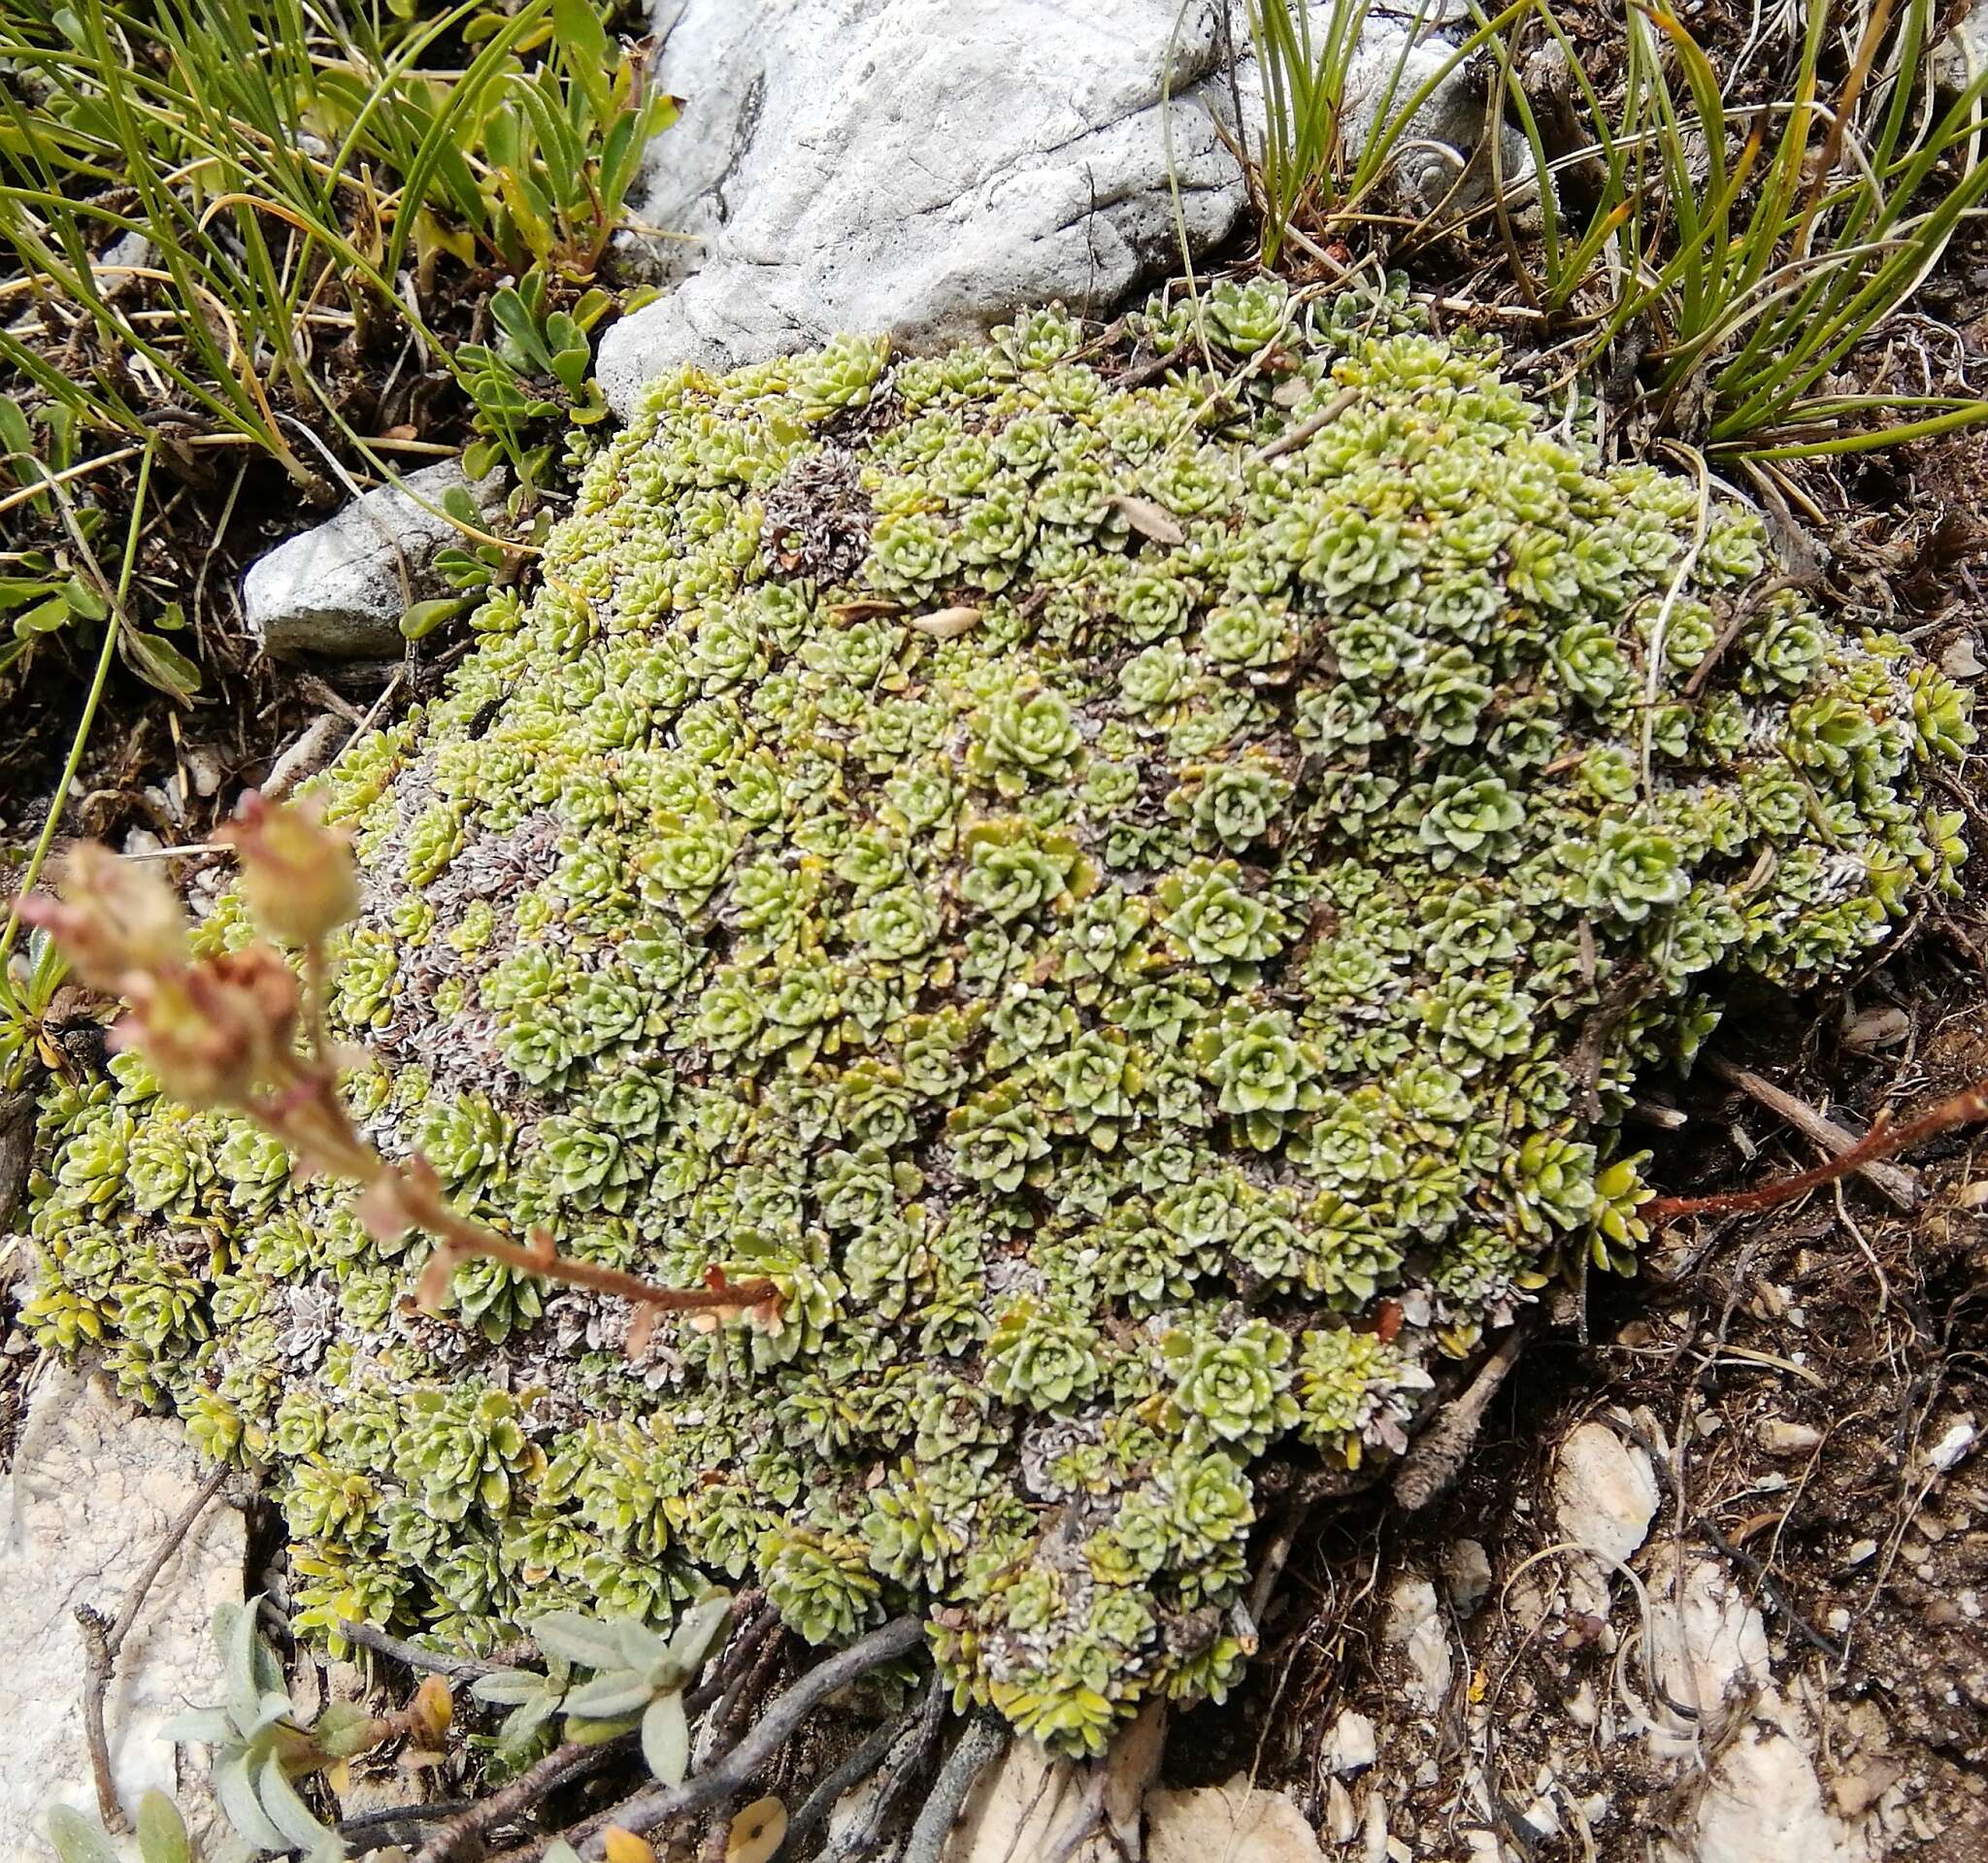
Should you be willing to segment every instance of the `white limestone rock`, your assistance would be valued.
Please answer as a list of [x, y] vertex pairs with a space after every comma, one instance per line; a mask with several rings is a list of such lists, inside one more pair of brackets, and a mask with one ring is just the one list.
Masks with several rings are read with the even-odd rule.
[[[134, 1414], [98, 1380], [51, 1363], [36, 1384], [12, 1473], [0, 1480], [0, 1647], [8, 1655], [1, 1719], [6, 1763], [0, 1766], [0, 1858], [48, 1856], [47, 1816], [57, 1802], [96, 1816], [96, 1799], [81, 1716], [84, 1654], [74, 1609], [87, 1603], [113, 1616], [205, 1475], [178, 1423]], [[151, 1786], [175, 1796], [198, 1835], [215, 1818], [198, 1756], [184, 1764], [161, 1728], [184, 1709], [223, 1698], [222, 1665], [209, 1632], [217, 1606], [243, 1600], [244, 1524], [240, 1512], [216, 1499], [159, 1572], [119, 1656], [105, 1711], [115, 1783], [128, 1815]]]
[[1988, 69], [1988, 0], [1974, 0], [1935, 50], [1934, 64], [1937, 81], [1949, 91], [1963, 90]]
[[884, 333], [929, 348], [981, 333], [1024, 305], [1060, 298], [1077, 310], [1108, 311], [1144, 276], [1178, 264], [1170, 153], [1190, 246], [1204, 251], [1231, 231], [1244, 205], [1241, 169], [1216, 133], [1229, 86], [1215, 76], [1222, 40], [1219, 0], [1023, 0], [963, 8], [951, 0], [656, 0], [662, 80], [686, 99], [680, 119], [655, 143], [642, 213], [651, 225], [683, 236], [687, 283], [608, 332], [597, 366], [609, 402], [626, 417], [646, 381], [683, 360], [720, 369], [806, 347], [841, 330]]
[[[686, 361], [718, 370], [807, 347], [840, 331], [885, 333], [913, 349], [979, 335], [1022, 306], [1056, 299], [1088, 313], [1107, 315], [1145, 277], [1178, 269], [1181, 237], [1197, 256], [1218, 245], [1240, 220], [1246, 195], [1234, 143], [1261, 143], [1262, 92], [1240, 0], [1020, 0], [963, 8], [951, 0], [652, 0], [661, 73], [685, 109], [653, 148], [640, 211], [658, 233], [647, 253], [682, 280], [674, 291], [612, 327], [601, 343], [597, 373], [611, 406], [627, 418], [647, 380]], [[1417, 211], [1482, 200], [1489, 164], [1474, 158], [1485, 119], [1482, 61], [1467, 61], [1442, 78], [1405, 128], [1384, 202]], [[1462, 10], [1374, 7], [1348, 68], [1345, 138], [1356, 148], [1376, 116], [1391, 117], [1451, 58]], [[1522, 192], [1532, 168], [1525, 139], [1508, 125], [1501, 148], [1506, 177]]]
[[1782, 1729], [1751, 1717], [1719, 1751], [1692, 1814], [1689, 1863], [1845, 1863], [1841, 1825], [1825, 1808], [1814, 1766], [1803, 1744]]
[[1445, 1547], [1441, 1557], [1441, 1567], [1449, 1601], [1461, 1618], [1474, 1615], [1491, 1590], [1494, 1575], [1488, 1554], [1481, 1543], [1474, 1539], [1463, 1538]]
[[380, 486], [353, 501], [327, 521], [282, 544], [250, 565], [241, 590], [246, 625], [264, 652], [282, 660], [313, 656], [346, 659], [398, 656], [404, 646], [399, 620], [411, 602], [444, 592], [430, 572], [434, 556], [460, 534], [435, 511], [450, 488], [468, 486], [486, 519], [501, 508], [506, 482], [501, 467], [474, 483], [453, 459], [404, 476], [413, 496], [396, 485]]
[[1448, 1693], [1455, 1669], [1446, 1616], [1431, 1580], [1411, 1571], [1397, 1579], [1389, 1591], [1383, 1643], [1404, 1654], [1407, 1691], [1424, 1712], [1439, 1713]]
[[1349, 1775], [1363, 1771], [1376, 1763], [1378, 1749], [1375, 1724], [1370, 1716], [1355, 1710], [1347, 1709], [1342, 1712], [1327, 1739], [1322, 1757], [1322, 1764], [1335, 1774]]

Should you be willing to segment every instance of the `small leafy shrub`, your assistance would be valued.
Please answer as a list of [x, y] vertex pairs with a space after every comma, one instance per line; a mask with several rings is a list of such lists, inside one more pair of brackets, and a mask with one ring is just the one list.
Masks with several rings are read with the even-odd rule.
[[[667, 1637], [630, 1617], [609, 1622], [575, 1612], [558, 1612], [529, 1620], [527, 1630], [547, 1663], [545, 1674], [523, 1669], [502, 1670], [474, 1681], [469, 1692], [480, 1702], [509, 1709], [498, 1737], [499, 1755], [527, 1753], [553, 1715], [563, 1713], [565, 1739], [595, 1743], [638, 1730], [645, 1760], [653, 1776], [667, 1785], [680, 1784], [688, 1767], [689, 1734], [683, 1692], [719, 1640], [733, 1600], [722, 1590], [709, 1593], [684, 1611]], [[576, 1680], [575, 1668], [592, 1671], [588, 1680]]]
[[[236, 1835], [253, 1855], [283, 1851], [312, 1863], [340, 1863], [348, 1848], [308, 1804], [298, 1782], [396, 1740], [409, 1743], [402, 1763], [433, 1763], [447, 1735], [452, 1710], [447, 1687], [437, 1676], [424, 1680], [405, 1711], [378, 1716], [349, 1702], [331, 1702], [308, 1727], [294, 1717], [282, 1667], [256, 1626], [257, 1599], [221, 1607], [215, 1617], [215, 1636], [223, 1656], [227, 1692], [225, 1703], [180, 1715], [165, 1730], [169, 1739], [204, 1744], [213, 1750], [214, 1792]], [[184, 1823], [169, 1798], [153, 1789], [140, 1805], [137, 1824], [140, 1863], [196, 1863]], [[50, 1816], [50, 1835], [60, 1863], [111, 1863], [116, 1854], [97, 1825], [60, 1806]]]
[[502, 460], [510, 459], [528, 487], [542, 485], [552, 473], [554, 439], [539, 439], [540, 430], [591, 426], [606, 418], [609, 410], [593, 376], [589, 330], [613, 305], [608, 292], [589, 288], [568, 311], [548, 304], [547, 274], [536, 264], [516, 284], [500, 287], [490, 299], [489, 313], [499, 334], [495, 345], [464, 344], [454, 353], [475, 408], [474, 426], [479, 437], [464, 452], [464, 467], [472, 478], [480, 478]]
[[[224, 1114], [172, 1106], [135, 1057], [45, 1098], [31, 1218], [44, 1268], [29, 1322], [56, 1345], [102, 1335], [121, 1383], [176, 1402], [219, 1451], [270, 1462], [290, 1519], [295, 1620], [329, 1636], [354, 1618], [489, 1648], [524, 1619], [584, 1607], [659, 1627], [716, 1575], [754, 1580], [803, 1638], [830, 1645], [913, 1607], [956, 1689], [1062, 1749], [1095, 1749], [1145, 1699], [1221, 1696], [1249, 1653], [1238, 1616], [1263, 1462], [1397, 1453], [1441, 1355], [1465, 1355], [1569, 1263], [1630, 1267], [1648, 1192], [1618, 1126], [1637, 1071], [1690, 1061], [1739, 974], [1798, 989], [1859, 962], [1963, 857], [1922, 773], [1971, 740], [1965, 696], [1897, 639], [1818, 613], [1770, 577], [1759, 521], [1651, 467], [1602, 468], [1499, 376], [1496, 353], [1250, 285], [1209, 303], [1222, 375], [1204, 374], [1179, 313], [1156, 304], [1143, 333], [1179, 366], [1147, 385], [1117, 386], [1055, 309], [931, 360], [850, 340], [717, 378], [678, 373], [593, 460], [534, 593], [494, 592], [443, 698], [354, 747], [321, 794], [356, 836], [367, 894], [334, 996], [351, 1119], [390, 1158], [420, 1150], [466, 1217], [677, 1288], [749, 1276], [779, 1290], [763, 1325], [670, 1321], [631, 1341], [626, 1308], [478, 1259], [453, 1264], [454, 1313], [437, 1320], [404, 1297], [431, 1257], [420, 1233], [370, 1237], [338, 1182], [286, 1181]], [[680, 1661], [618, 1640], [603, 1713], [645, 1713]], [[250, 913], [226, 899], [197, 934], [210, 951], [246, 944]], [[519, 1680], [515, 1711], [557, 1712], [549, 1687]]]

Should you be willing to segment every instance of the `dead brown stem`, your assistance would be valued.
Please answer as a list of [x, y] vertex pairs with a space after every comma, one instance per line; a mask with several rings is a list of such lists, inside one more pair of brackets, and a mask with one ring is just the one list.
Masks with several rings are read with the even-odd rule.
[[1395, 1497], [1404, 1508], [1413, 1512], [1427, 1505], [1450, 1486], [1475, 1440], [1486, 1409], [1513, 1366], [1532, 1328], [1525, 1322], [1512, 1327], [1468, 1387], [1446, 1407], [1434, 1424], [1421, 1436], [1397, 1470], [1392, 1483]]
[[1256, 463], [1268, 462], [1299, 449], [1346, 412], [1359, 399], [1359, 389], [1343, 388], [1329, 400], [1320, 411], [1296, 427], [1258, 449], [1252, 456]]
[[1011, 1735], [1006, 1721], [988, 1710], [971, 1719], [952, 1747], [918, 1815], [903, 1852], [902, 1863], [939, 1863], [950, 1832], [978, 1776], [1007, 1750]]
[[1710, 681], [1726, 653], [1744, 631], [1746, 625], [1772, 596], [1787, 588], [1802, 586], [1802, 578], [1781, 576], [1770, 580], [1738, 604], [1705, 656], [1693, 670], [1682, 687], [1681, 697], [1688, 703], [1696, 701]]
[[482, 1839], [487, 1832], [528, 1809], [545, 1795], [592, 1768], [608, 1755], [610, 1744], [570, 1741], [563, 1743], [506, 1786], [453, 1817], [428, 1841], [415, 1857], [415, 1863], [448, 1863]]
[[307, 1168], [354, 1179], [362, 1187], [361, 1210], [379, 1226], [417, 1227], [437, 1238], [439, 1244], [420, 1279], [416, 1297], [424, 1310], [438, 1311], [447, 1295], [453, 1269], [468, 1256], [484, 1255], [517, 1272], [623, 1298], [638, 1309], [627, 1339], [630, 1357], [641, 1357], [661, 1313], [701, 1311], [778, 1317], [780, 1296], [775, 1282], [762, 1279], [732, 1284], [713, 1267], [702, 1288], [667, 1288], [616, 1268], [560, 1256], [547, 1230], [535, 1231], [529, 1244], [519, 1244], [453, 1210], [443, 1196], [439, 1178], [420, 1155], [402, 1166], [383, 1158], [353, 1126], [337, 1085], [338, 1066], [328, 1036], [323, 1007], [329, 975], [321, 940], [305, 947], [304, 1014], [308, 1051], [288, 1056], [280, 1079], [268, 1089], [235, 1101], [236, 1108], [288, 1146]]
[[433, 1651], [381, 1631], [371, 1625], [344, 1619], [339, 1625], [339, 1633], [348, 1641], [404, 1664], [416, 1671], [435, 1673], [454, 1681], [472, 1681], [514, 1666], [510, 1663]]

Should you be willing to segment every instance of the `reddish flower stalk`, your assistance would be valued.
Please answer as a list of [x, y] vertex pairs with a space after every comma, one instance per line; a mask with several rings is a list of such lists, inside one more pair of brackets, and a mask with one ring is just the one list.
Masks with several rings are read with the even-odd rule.
[[1944, 1132], [1988, 1119], [1988, 1081], [1963, 1090], [1913, 1120], [1899, 1126], [1888, 1111], [1880, 1112], [1862, 1140], [1828, 1162], [1750, 1189], [1697, 1197], [1660, 1197], [1644, 1205], [1640, 1214], [1647, 1221], [1667, 1221], [1682, 1215], [1744, 1213], [1770, 1209], [1841, 1179], [1865, 1165], [1890, 1158]]
[[304, 986], [272, 944], [259, 942], [209, 959], [192, 958], [182, 908], [161, 876], [89, 843], [68, 857], [61, 900], [36, 895], [18, 901], [22, 921], [47, 928], [83, 981], [125, 999], [131, 1012], [112, 1029], [113, 1042], [144, 1054], [168, 1093], [195, 1108], [225, 1108], [254, 1120], [296, 1155], [300, 1172], [350, 1179], [360, 1186], [358, 1211], [367, 1227], [383, 1241], [417, 1227], [437, 1240], [416, 1290], [422, 1308], [439, 1311], [457, 1264], [479, 1254], [522, 1273], [617, 1296], [635, 1305], [627, 1348], [639, 1358], [663, 1312], [694, 1312], [709, 1325], [743, 1319], [768, 1327], [778, 1323], [782, 1296], [770, 1279], [731, 1282], [714, 1267], [699, 1288], [668, 1288], [620, 1270], [561, 1256], [544, 1228], [522, 1245], [450, 1208], [434, 1169], [418, 1154], [402, 1166], [385, 1159], [354, 1127], [337, 1086], [338, 1063], [326, 1030], [327, 937], [359, 910], [358, 888], [347, 836], [326, 828], [307, 808], [273, 806], [249, 791], [235, 821], [220, 833], [240, 853], [243, 893], [259, 926], [303, 951]]

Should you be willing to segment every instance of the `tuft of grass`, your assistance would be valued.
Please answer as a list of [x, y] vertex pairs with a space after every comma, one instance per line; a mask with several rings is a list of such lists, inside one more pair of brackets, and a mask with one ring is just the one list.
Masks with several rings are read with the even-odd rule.
[[[201, 495], [218, 492], [217, 456], [273, 462], [303, 503], [327, 507], [364, 476], [393, 477], [383, 456], [449, 453], [476, 430], [531, 490], [551, 479], [567, 416], [593, 411], [572, 354], [613, 304], [592, 283], [651, 137], [674, 117], [677, 102], [651, 82], [646, 49], [614, 39], [593, 0], [467, 0], [416, 10], [397, 0], [327, 8], [313, 0], [0, 1], [0, 598], [17, 655], [93, 614], [52, 523], [50, 482], [76, 482], [87, 523], [98, 502], [121, 503], [140, 449]], [[527, 298], [556, 344], [523, 342], [492, 298]]]
[[1262, 227], [1260, 256], [1266, 267], [1276, 264], [1288, 230], [1294, 223], [1327, 216], [1329, 201], [1343, 171], [1343, 136], [1348, 76], [1368, 11], [1361, 0], [1334, 0], [1320, 33], [1314, 33], [1311, 8], [1302, 0], [1246, 0], [1247, 25], [1261, 79], [1265, 117], [1265, 131], [1248, 168]]
[[1736, 108], [1709, 57], [1675, 15], [1640, 1], [1628, 13], [1625, 73], [1612, 102], [1600, 97], [1548, 4], [1537, 16], [1568, 64], [1590, 144], [1553, 155], [1521, 82], [1516, 35], [1492, 37], [1508, 101], [1542, 174], [1583, 173], [1587, 205], [1570, 214], [1562, 190], [1543, 189], [1541, 235], [1527, 247], [1502, 221], [1515, 276], [1531, 302], [1560, 316], [1599, 294], [1584, 353], [1594, 359], [1635, 328], [1646, 334], [1641, 367], [1650, 395], [1667, 407], [1701, 404], [1707, 449], [1768, 459], [1863, 450], [1988, 419], [1988, 403], [1970, 396], [1836, 393], [1831, 377], [1885, 319], [1905, 306], [1987, 192], [1988, 72], [1942, 99], [1924, 73], [1940, 23], [1937, 0], [1879, 0], [1848, 23], [1839, 57], [1831, 9], [1810, 9], [1774, 100]]
[[1370, 10], [1365, 0], [1333, 0], [1320, 22], [1305, 0], [1246, 0], [1246, 21], [1260, 78], [1265, 123], [1255, 147], [1239, 150], [1260, 222], [1260, 263], [1274, 268], [1289, 241], [1313, 250], [1355, 229], [1384, 224], [1419, 240], [1446, 216], [1441, 210], [1417, 222], [1376, 211], [1376, 200], [1398, 157], [1413, 145], [1408, 133], [1412, 121], [1457, 69], [1491, 47], [1541, 1], [1516, 0], [1478, 24], [1419, 83], [1409, 84], [1409, 52], [1443, 14], [1434, 0], [1421, 0], [1404, 27], [1394, 62], [1364, 94], [1354, 95], [1351, 84]]

